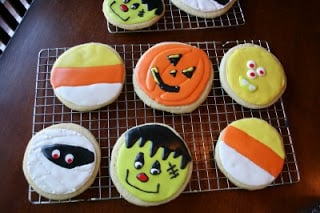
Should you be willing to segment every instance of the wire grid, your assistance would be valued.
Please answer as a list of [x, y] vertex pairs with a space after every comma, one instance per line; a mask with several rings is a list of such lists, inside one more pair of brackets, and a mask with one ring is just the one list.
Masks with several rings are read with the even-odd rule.
[[224, 53], [234, 45], [247, 42], [254, 43], [269, 49], [268, 43], [264, 41], [236, 41], [220, 42], [208, 41], [206, 42], [190, 42], [189, 44], [196, 46], [206, 51], [213, 64], [214, 70], [214, 86], [206, 101], [202, 104], [192, 113], [178, 115], [152, 109], [146, 106], [134, 93], [132, 82], [132, 71], [140, 56], [153, 44], [138, 44], [112, 45], [123, 58], [126, 64], [126, 70], [127, 76], [123, 91], [119, 98], [112, 104], [101, 109], [84, 113], [71, 110], [62, 105], [54, 95], [50, 82], [50, 71], [54, 62], [68, 48], [57, 48], [41, 50], [38, 57], [38, 62], [35, 93], [35, 99], [33, 121], [33, 134], [53, 124], [70, 122], [79, 124], [87, 128], [93, 133], [101, 147], [101, 166], [94, 183], [90, 188], [76, 198], [63, 201], [53, 201], [42, 197], [30, 187], [28, 195], [31, 203], [38, 204], [57, 203], [114, 199], [121, 198], [111, 181], [108, 169], [112, 147], [120, 135], [131, 127], [148, 122], [159, 122], [172, 126], [185, 140], [192, 154], [194, 165], [191, 180], [183, 193], [237, 189], [218, 169], [213, 157], [214, 146], [221, 130], [234, 120], [249, 117], [256, 117], [266, 120], [282, 134], [286, 153], [285, 163], [281, 174], [270, 186], [274, 186], [294, 183], [299, 181], [300, 177], [294, 150], [282, 99], [268, 108], [256, 110], [247, 109], [237, 104], [225, 93], [220, 84], [218, 70], [218, 66]]
[[157, 23], [152, 26], [148, 28], [136, 30], [126, 30], [111, 24], [107, 21], [107, 25], [109, 33], [117, 33], [140, 32], [151, 32], [166, 31], [183, 30], [200, 29], [217, 28], [237, 26], [243, 25], [245, 22], [244, 14], [241, 8], [239, 0], [238, 0], [228, 12], [221, 16], [217, 17], [213, 19], [207, 18], [202, 18], [190, 15], [179, 9], [174, 5], [172, 4], [170, 0], [165, 0], [165, 8], [166, 10], [164, 16]]

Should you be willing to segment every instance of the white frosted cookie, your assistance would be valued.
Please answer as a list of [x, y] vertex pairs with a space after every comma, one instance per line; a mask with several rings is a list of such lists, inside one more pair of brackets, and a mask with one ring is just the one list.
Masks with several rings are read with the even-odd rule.
[[226, 13], [233, 5], [236, 1], [237, 0], [171, 0], [172, 3], [182, 10], [189, 14], [200, 17], [205, 18], [214, 18], [222, 15]]
[[282, 170], [284, 164], [285, 152], [282, 138], [278, 131], [265, 121], [257, 118], [245, 118], [233, 122], [226, 127], [220, 134], [215, 149], [215, 158], [218, 167], [227, 178], [238, 187], [249, 190], [255, 190], [264, 188], [273, 182], [278, 177]]
[[163, 0], [104, 0], [102, 10], [107, 20], [112, 24], [121, 28], [129, 30], [133, 30], [142, 29], [151, 26], [157, 22], [162, 18], [165, 12], [165, 6]]
[[232, 48], [226, 52], [221, 61], [219, 69], [220, 81], [222, 86], [229, 96], [235, 100], [239, 104], [245, 107], [253, 109], [265, 108], [275, 103], [283, 94], [286, 88], [286, 76], [283, 67], [277, 58], [271, 53], [264, 48], [257, 45], [251, 44], [241, 44]]
[[133, 74], [133, 83], [135, 92], [144, 103], [152, 108], [173, 113], [189, 113], [196, 109], [199, 105], [205, 101], [212, 88], [214, 74], [212, 64], [206, 53], [202, 50], [196, 47], [186, 44], [178, 42], [163, 42], [155, 45], [146, 51], [140, 58], [135, 67]]
[[114, 184], [119, 192], [128, 202], [141, 206], [154, 206], [166, 203], [176, 198], [183, 192], [191, 177], [192, 171], [192, 160], [190, 152], [187, 146], [183, 140], [175, 130], [165, 124], [153, 123], [147, 123], [130, 129], [123, 133], [114, 146], [112, 152], [110, 166], [110, 175]]
[[71, 109], [78, 111], [88, 111], [98, 109], [115, 101], [121, 93], [125, 78], [125, 67], [122, 59], [118, 53], [111, 47], [107, 45], [99, 43], [85, 43], [71, 48], [58, 57], [53, 66], [51, 71], [50, 82], [57, 98], [66, 106]]
[[36, 192], [49, 199], [60, 200], [68, 199], [77, 196], [88, 188], [94, 181], [100, 165], [100, 148], [93, 135], [85, 128], [76, 124], [66, 123], [53, 125], [40, 131], [32, 137], [27, 146], [23, 160], [23, 172], [28, 182]]

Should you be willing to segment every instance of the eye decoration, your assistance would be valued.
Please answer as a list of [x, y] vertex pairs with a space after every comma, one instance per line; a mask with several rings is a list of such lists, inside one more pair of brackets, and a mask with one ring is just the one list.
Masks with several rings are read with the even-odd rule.
[[247, 67], [250, 69], [255, 69], [256, 68], [256, 64], [253, 60], [249, 60], [247, 63]]
[[67, 154], [65, 157], [65, 162], [68, 164], [72, 164], [74, 159], [74, 156], [71, 154]]
[[250, 79], [255, 79], [257, 76], [256, 72], [252, 69], [251, 69], [247, 71], [247, 77], [252, 78]]
[[56, 150], [53, 150], [51, 155], [53, 159], [59, 159], [60, 157], [60, 151], [58, 149], [54, 149]]
[[264, 68], [262, 67], [258, 67], [256, 70], [257, 74], [260, 76], [265, 76], [266, 73]]
[[170, 70], [170, 75], [173, 75], [171, 76], [176, 77], [177, 73], [177, 70], [172, 70], [171, 72]]
[[132, 4], [130, 8], [134, 10], [138, 9], [138, 8], [140, 4], [139, 3], [136, 3]]
[[123, 0], [123, 4], [124, 2], [125, 4], [130, 2], [130, 0]]
[[182, 72], [186, 77], [190, 79], [191, 77], [192, 79], [192, 76], [195, 70], [195, 67], [193, 66], [188, 68], [183, 70]]
[[161, 172], [160, 168], [160, 164], [159, 161], [156, 160], [153, 164], [151, 169], [150, 170], [150, 174], [155, 175], [159, 175]]
[[137, 169], [141, 169], [144, 165], [144, 154], [141, 152], [140, 151], [136, 157], [134, 164], [134, 167]]

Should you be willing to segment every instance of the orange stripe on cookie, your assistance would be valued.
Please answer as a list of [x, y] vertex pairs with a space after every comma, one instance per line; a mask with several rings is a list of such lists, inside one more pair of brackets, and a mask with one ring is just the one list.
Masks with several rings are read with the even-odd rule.
[[51, 85], [55, 88], [62, 86], [80, 86], [93, 84], [98, 83], [122, 83], [124, 80], [124, 67], [121, 63], [116, 65], [101, 66], [93, 67], [69, 67], [71, 68], [54, 67], [51, 74]]
[[225, 143], [240, 153], [271, 174], [272, 176], [277, 177], [282, 169], [284, 160], [267, 146], [262, 143], [239, 129], [232, 126], [228, 126], [224, 131], [222, 139]]

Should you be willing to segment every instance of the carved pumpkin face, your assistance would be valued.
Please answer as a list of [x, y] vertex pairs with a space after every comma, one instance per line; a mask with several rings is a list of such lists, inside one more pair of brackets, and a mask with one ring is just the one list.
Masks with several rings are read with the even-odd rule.
[[136, 75], [136, 80], [142, 90], [152, 99], [163, 105], [174, 106], [180, 106], [192, 104], [193, 102], [197, 101], [206, 89], [209, 81], [212, 81], [212, 68], [211, 63], [205, 52], [198, 48], [188, 45], [180, 43], [164, 43], [166, 44], [157, 45], [149, 49], [142, 57], [139, 61], [135, 69]]

